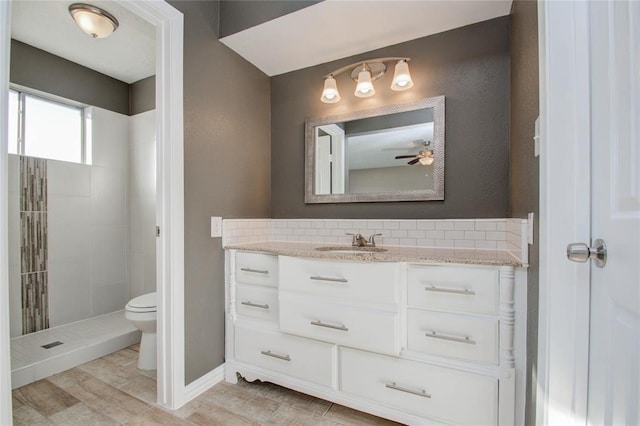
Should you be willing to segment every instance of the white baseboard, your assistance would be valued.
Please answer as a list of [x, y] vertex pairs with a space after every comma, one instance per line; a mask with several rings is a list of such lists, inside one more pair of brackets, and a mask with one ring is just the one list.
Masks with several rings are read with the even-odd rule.
[[196, 398], [207, 390], [224, 380], [225, 365], [224, 363], [213, 370], [189, 384], [185, 386], [184, 403], [185, 404]]

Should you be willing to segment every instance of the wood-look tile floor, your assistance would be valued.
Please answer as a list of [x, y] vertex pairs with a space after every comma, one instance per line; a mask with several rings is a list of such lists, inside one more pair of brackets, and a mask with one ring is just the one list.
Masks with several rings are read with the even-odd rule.
[[72, 369], [17, 389], [13, 391], [13, 415], [14, 425], [62, 425], [66, 426], [111, 425], [328, 425], [392, 425], [396, 423], [269, 383], [240, 381], [236, 386], [223, 381], [178, 410], [169, 412], [155, 404], [156, 392], [155, 372], [147, 372], [136, 369], [138, 345], [131, 347], [95, 360]]

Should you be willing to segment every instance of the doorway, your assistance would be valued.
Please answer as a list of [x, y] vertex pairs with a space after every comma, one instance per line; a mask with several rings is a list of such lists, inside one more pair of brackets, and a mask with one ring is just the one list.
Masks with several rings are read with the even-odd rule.
[[[182, 404], [184, 391], [184, 358], [183, 333], [184, 325], [183, 290], [184, 286], [183, 231], [183, 176], [182, 73], [183, 25], [182, 14], [164, 2], [140, 2], [124, 0], [117, 3], [156, 27], [156, 45], [160, 60], [156, 61], [157, 125], [157, 171], [158, 205], [156, 223], [163, 232], [156, 242], [159, 262], [157, 267], [158, 293], [158, 402], [169, 408], [176, 408]], [[2, 148], [0, 152], [0, 205], [3, 209], [0, 213], [0, 238], [3, 242], [0, 251], [1, 270], [0, 283], [1, 302], [0, 335], [0, 423], [11, 423], [11, 415], [8, 298], [8, 278], [7, 274], [8, 256], [6, 241], [8, 237], [7, 222], [7, 136], [4, 132], [0, 137]], [[0, 108], [2, 128], [6, 130], [6, 102], [8, 95], [8, 57], [10, 37], [11, 2], [0, 2], [0, 21], [3, 29], [0, 33], [0, 44], [4, 53], [0, 61], [0, 96], [5, 100]]]

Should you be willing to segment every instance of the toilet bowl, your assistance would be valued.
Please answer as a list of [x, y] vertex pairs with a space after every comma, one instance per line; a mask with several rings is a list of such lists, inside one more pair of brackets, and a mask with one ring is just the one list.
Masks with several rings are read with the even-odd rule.
[[156, 291], [136, 297], [129, 301], [125, 308], [125, 318], [131, 322], [133, 326], [140, 330], [142, 334], [140, 345], [138, 361], [138, 368], [142, 370], [154, 370], [157, 366], [157, 357], [156, 328], [157, 312]]

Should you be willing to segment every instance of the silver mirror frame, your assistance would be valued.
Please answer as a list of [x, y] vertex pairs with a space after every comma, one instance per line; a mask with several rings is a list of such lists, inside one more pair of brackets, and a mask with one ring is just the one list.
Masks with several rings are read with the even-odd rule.
[[[438, 96], [404, 104], [397, 104], [366, 110], [343, 114], [310, 119], [305, 121], [305, 203], [346, 203], [369, 202], [418, 201], [444, 200], [445, 145], [445, 96]], [[433, 151], [435, 160], [433, 168], [434, 178], [434, 188], [429, 190], [408, 190], [404, 191], [316, 195], [314, 191], [315, 167], [315, 127], [329, 124], [416, 110], [433, 107], [434, 131]]]

